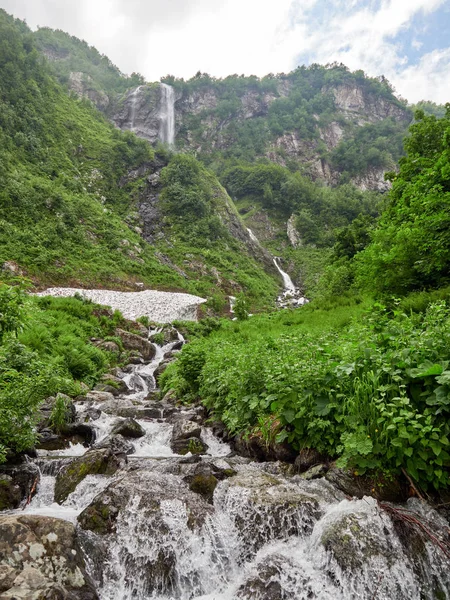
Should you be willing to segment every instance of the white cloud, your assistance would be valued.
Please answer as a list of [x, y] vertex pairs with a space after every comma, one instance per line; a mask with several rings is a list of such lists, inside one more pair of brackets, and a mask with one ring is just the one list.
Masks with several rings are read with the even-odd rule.
[[[371, 75], [384, 74], [410, 102], [425, 97], [441, 102], [450, 98], [450, 90], [445, 82], [449, 64], [446, 51], [431, 53], [415, 66], [409, 65], [407, 57], [395, 41], [395, 36], [408, 28], [416, 15], [431, 13], [445, 4], [445, 0], [94, 0], [36, 0], [0, 0], [0, 6], [26, 20], [33, 27], [40, 25], [63, 29], [97, 47], [125, 72], [139, 71], [149, 80], [156, 80], [169, 73], [188, 78], [199, 70], [217, 76], [239, 73], [262, 75], [271, 72], [289, 71], [297, 65], [299, 55], [303, 61], [325, 63], [336, 61], [342, 62], [352, 69], [362, 69]], [[419, 50], [418, 42], [412, 46]]]

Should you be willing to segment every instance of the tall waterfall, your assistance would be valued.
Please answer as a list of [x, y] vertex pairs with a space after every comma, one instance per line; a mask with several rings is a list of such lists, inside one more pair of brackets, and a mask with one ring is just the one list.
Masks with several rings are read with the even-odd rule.
[[142, 86], [138, 86], [131, 94], [130, 97], [131, 103], [130, 101], [131, 107], [129, 125], [129, 129], [132, 131], [136, 130], [135, 129], [135, 122], [136, 112], [137, 100]]
[[167, 84], [161, 83], [161, 89], [160, 110], [159, 114], [160, 120], [160, 127], [159, 134], [160, 140], [170, 146], [174, 146], [175, 138], [175, 107], [174, 109], [175, 100], [174, 89]]

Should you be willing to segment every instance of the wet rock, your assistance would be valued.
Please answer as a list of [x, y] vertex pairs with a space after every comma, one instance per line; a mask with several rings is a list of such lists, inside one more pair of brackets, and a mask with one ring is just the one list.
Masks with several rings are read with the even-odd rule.
[[327, 457], [314, 449], [308, 448], [303, 448], [300, 452], [296, 458], [294, 464], [295, 472], [302, 473], [319, 464], [324, 464], [330, 461]]
[[[118, 391], [120, 393], [126, 393], [128, 390], [126, 383], [118, 376], [112, 373], [107, 373], [109, 374], [104, 374], [101, 378], [102, 382], [108, 385], [114, 386]], [[123, 374], [118, 368], [117, 372], [123, 375]]]
[[341, 469], [333, 465], [325, 475], [326, 479], [350, 497], [362, 498], [365, 496], [372, 496], [377, 499], [382, 501], [403, 502], [407, 497], [407, 490], [402, 482], [397, 479], [390, 479], [380, 476], [374, 477], [364, 476], [360, 476], [349, 470]]
[[162, 400], [163, 403], [171, 404], [175, 405], [178, 403], [178, 399], [176, 396], [176, 392], [173, 390], [169, 390], [164, 396]]
[[314, 594], [307, 575], [301, 571], [299, 567], [287, 557], [278, 554], [274, 554], [265, 558], [253, 568], [245, 583], [240, 586], [236, 593], [236, 598], [243, 600], [291, 600], [297, 597], [307, 598], [313, 600], [318, 597]]
[[32, 463], [21, 463], [12, 465], [8, 464], [0, 465], [0, 510], [11, 509], [18, 508], [21, 503], [33, 494], [40, 479], [40, 472], [38, 467]]
[[19, 486], [15, 483], [12, 477], [8, 475], [0, 473], [0, 511], [4, 510], [13, 509], [17, 508], [20, 504], [22, 500], [22, 493]]
[[38, 442], [36, 446], [37, 449], [51, 451], [68, 448], [71, 443], [74, 444], [80, 443], [87, 447], [95, 442], [95, 431], [90, 425], [83, 423], [73, 423], [64, 427], [60, 433], [56, 434], [50, 429], [44, 429], [39, 432]]
[[119, 391], [118, 389], [113, 386], [104, 383], [100, 383], [95, 386], [94, 389], [96, 391], [106, 392], [110, 393], [114, 396], [118, 396], [120, 392]]
[[319, 464], [309, 469], [305, 472], [301, 474], [301, 478], [308, 481], [324, 477], [328, 470], [328, 466], [323, 464]]
[[215, 492], [215, 503], [226, 511], [232, 519], [240, 534], [242, 541], [242, 559], [247, 560], [268, 542], [293, 536], [303, 536], [311, 533], [316, 522], [323, 514], [322, 504], [324, 499], [339, 497], [339, 492], [335, 492], [327, 482], [304, 482], [301, 487], [285, 478], [261, 472], [250, 468], [222, 482]]
[[117, 409], [113, 414], [122, 417], [136, 419], [140, 420], [145, 419], [157, 419], [162, 418], [162, 412], [159, 406], [137, 406], [130, 406]]
[[126, 456], [134, 453], [135, 449], [134, 445], [120, 434], [110, 435], [105, 438], [94, 447], [104, 449], [110, 449], [114, 455], [124, 455]]
[[114, 396], [110, 393], [108, 392], [92, 390], [86, 396], [86, 401], [90, 401], [96, 403], [100, 403], [112, 401], [114, 400]]
[[[113, 583], [115, 578], [124, 578], [129, 588], [130, 597], [151, 597], [152, 593], [157, 590], [171, 597], [171, 589], [176, 577], [177, 558], [180, 547], [184, 547], [192, 538], [192, 532], [198, 534], [207, 517], [214, 511], [200, 495], [192, 493], [178, 477], [165, 473], [159, 473], [149, 468], [126, 473], [119, 479], [112, 482], [81, 514], [78, 519], [80, 526], [84, 529], [94, 531], [101, 535], [113, 532], [120, 552], [113, 563], [106, 554], [103, 559], [105, 571], [103, 576]], [[139, 579], [134, 575], [139, 571]]]
[[163, 331], [154, 334], [150, 336], [149, 340], [161, 346], [167, 345], [171, 342], [179, 341], [178, 331], [174, 327], [168, 326], [163, 329]]
[[160, 376], [162, 375], [167, 368], [172, 361], [173, 363], [173, 359], [166, 359], [158, 365], [153, 374], [154, 377], [156, 381], [158, 381]]
[[198, 462], [189, 474], [184, 477], [184, 481], [188, 484], [190, 490], [202, 496], [211, 504], [213, 503], [213, 498], [215, 489], [219, 481], [223, 480], [236, 474], [237, 473], [233, 469], [220, 467], [212, 463], [208, 463]]
[[120, 421], [113, 427], [112, 432], [114, 434], [119, 434], [124, 437], [135, 438], [139, 438], [145, 436], [145, 431], [141, 425], [137, 421], [132, 418], [127, 418], [123, 421]]
[[83, 556], [74, 526], [67, 521], [34, 515], [25, 515], [21, 516], [0, 516], [0, 600], [99, 600], [94, 587], [86, 571]]
[[189, 452], [193, 454], [202, 454], [206, 452], [207, 448], [206, 444], [200, 439], [201, 431], [201, 426], [195, 422], [182, 420], [176, 422], [174, 426], [170, 445], [174, 453], [183, 455]]
[[61, 503], [67, 498], [70, 493], [74, 491], [77, 485], [89, 474], [103, 474], [112, 475], [120, 466], [118, 460], [110, 450], [94, 449], [89, 451], [84, 455], [75, 459], [61, 469], [56, 478], [55, 491], [55, 501]]
[[141, 353], [144, 360], [150, 360], [154, 358], [156, 351], [155, 347], [152, 343], [138, 335], [125, 331], [121, 329], [117, 329], [117, 334], [121, 337], [124, 347], [128, 350], [136, 350]]
[[293, 462], [296, 455], [295, 451], [286, 443], [277, 443], [274, 441], [266, 442], [261, 435], [253, 435], [248, 436], [238, 435], [232, 441], [232, 445], [236, 452], [243, 456], [253, 458], [259, 461], [264, 461], [279, 460], [285, 462]]

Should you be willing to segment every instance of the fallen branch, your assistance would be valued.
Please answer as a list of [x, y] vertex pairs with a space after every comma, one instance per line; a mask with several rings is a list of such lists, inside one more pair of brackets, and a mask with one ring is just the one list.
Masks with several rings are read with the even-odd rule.
[[421, 494], [411, 478], [404, 468], [402, 468], [402, 472], [407, 479], [411, 487], [414, 491], [418, 498], [419, 498], [423, 501], [425, 501], [424, 497]]
[[443, 552], [446, 557], [450, 560], [450, 544], [437, 538], [433, 531], [409, 511], [403, 511], [395, 508], [388, 504], [379, 502], [380, 508], [391, 514], [396, 518], [411, 525], [412, 526], [419, 529]]
[[39, 479], [39, 477], [36, 477], [32, 486], [29, 494], [28, 495], [27, 500], [22, 510], [24, 510], [31, 502], [33, 496], [36, 491], [37, 486]]

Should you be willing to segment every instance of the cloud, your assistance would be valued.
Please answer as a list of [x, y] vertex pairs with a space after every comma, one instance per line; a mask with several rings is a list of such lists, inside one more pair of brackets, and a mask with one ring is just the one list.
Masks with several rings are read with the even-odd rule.
[[[31, 27], [46, 26], [62, 29], [85, 40], [107, 56], [125, 72], [139, 71], [149, 80], [157, 80], [167, 74], [188, 78], [200, 70], [218, 76], [239, 73], [262, 75], [272, 72], [286, 72], [300, 64], [342, 62], [353, 70], [362, 69], [372, 76], [384, 74], [408, 100], [415, 101], [424, 97], [441, 102], [450, 98], [450, 91], [443, 77], [448, 66], [447, 48], [421, 48], [414, 19], [426, 28], [427, 16], [445, 8], [446, 0], [311, 0], [97, 0], [40, 0], [0, 0], [0, 6], [20, 18], [25, 18]], [[411, 37], [406, 45], [399, 38], [410, 30]], [[415, 52], [415, 65], [410, 62], [409, 51]]]

